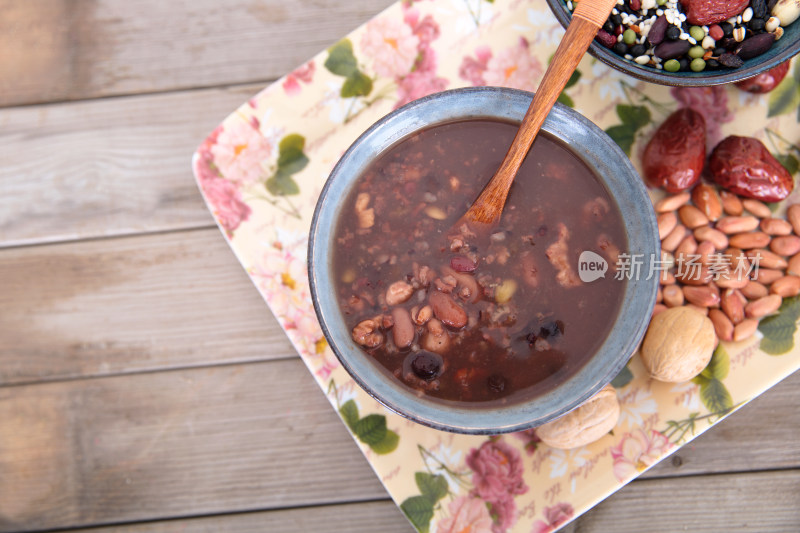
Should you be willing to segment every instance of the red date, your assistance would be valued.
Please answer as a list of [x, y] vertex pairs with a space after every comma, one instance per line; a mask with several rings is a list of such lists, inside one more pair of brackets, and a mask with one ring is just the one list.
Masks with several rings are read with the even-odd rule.
[[654, 186], [662, 187], [669, 192], [679, 192], [689, 188], [699, 181], [705, 160], [705, 148], [706, 130], [704, 117], [690, 108], [683, 108], [673, 112], [658, 129], [645, 148], [643, 162], [645, 178]]
[[766, 93], [772, 91], [784, 78], [788, 72], [790, 65], [790, 61], [786, 61], [765, 72], [763, 72], [755, 76], [736, 83], [736, 87], [742, 90], [754, 93]]
[[681, 0], [680, 2], [685, 11], [688, 22], [695, 25], [710, 25], [724, 21], [741, 13], [750, 4], [750, 0]]
[[776, 160], [759, 140], [751, 137], [729, 136], [719, 143], [714, 149], [709, 160], [709, 168], [712, 181], [735, 194], [768, 202], [775, 202], [784, 199], [791, 193], [794, 184], [791, 174]]

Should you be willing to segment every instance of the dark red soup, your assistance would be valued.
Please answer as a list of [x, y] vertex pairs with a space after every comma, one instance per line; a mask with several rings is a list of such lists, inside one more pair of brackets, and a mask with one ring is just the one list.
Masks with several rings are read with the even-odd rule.
[[[438, 399], [472, 402], [511, 401], [546, 392], [576, 372], [587, 361], [605, 339], [619, 309], [625, 283], [613, 278], [617, 255], [628, 246], [618, 208], [587, 166], [560, 144], [542, 134], [537, 139], [513, 185], [501, 222], [488, 236], [480, 238], [464, 226], [452, 229], [499, 165], [518, 127], [508, 123], [485, 120], [452, 123], [430, 128], [398, 143], [366, 171], [346, 200], [336, 231], [334, 270], [338, 298], [353, 339], [384, 368], [408, 386]], [[579, 257], [582, 251], [593, 251], [608, 262], [606, 277], [584, 282], [580, 279]]]

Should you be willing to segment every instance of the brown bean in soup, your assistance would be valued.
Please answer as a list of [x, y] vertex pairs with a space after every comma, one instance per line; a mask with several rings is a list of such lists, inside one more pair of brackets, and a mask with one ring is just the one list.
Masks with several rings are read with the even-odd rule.
[[[625, 285], [612, 275], [618, 254], [627, 247], [621, 216], [614, 201], [586, 165], [554, 139], [540, 133], [512, 187], [500, 224], [485, 238], [474, 234], [465, 226], [452, 228], [499, 166], [518, 126], [493, 120], [472, 120], [435, 126], [411, 136], [392, 147], [362, 175], [345, 201], [337, 226], [333, 267], [339, 303], [353, 338], [381, 366], [411, 388], [438, 399], [468, 402], [505, 402], [526, 399], [554, 388], [581, 368], [604, 341], [618, 313]], [[610, 265], [606, 277], [584, 283], [579, 279], [578, 256], [587, 249], [602, 255]]]

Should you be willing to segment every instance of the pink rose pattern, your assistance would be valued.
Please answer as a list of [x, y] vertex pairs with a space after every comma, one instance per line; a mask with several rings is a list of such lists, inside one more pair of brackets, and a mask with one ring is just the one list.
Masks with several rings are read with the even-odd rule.
[[247, 220], [251, 213], [251, 208], [243, 202], [241, 193], [236, 186], [219, 175], [216, 169], [211, 147], [214, 146], [222, 130], [221, 125], [209, 136], [199, 149], [193, 164], [193, 169], [205, 198], [209, 205], [213, 215], [221, 227], [230, 235], [238, 228], [242, 221]]
[[625, 434], [618, 444], [611, 447], [610, 452], [613, 459], [613, 470], [616, 477], [621, 483], [634, 477], [659, 460], [673, 446], [665, 435], [655, 430], [645, 431], [638, 428], [630, 433]]
[[538, 520], [534, 523], [531, 533], [550, 533], [554, 531], [560, 526], [568, 522], [574, 515], [574, 509], [568, 502], [561, 502], [553, 506], [544, 508], [544, 516], [546, 521]]
[[397, 108], [418, 98], [444, 90], [448, 83], [448, 79], [436, 76], [437, 63], [435, 51], [430, 44], [440, 36], [440, 28], [431, 15], [427, 15], [420, 20], [418, 11], [412, 8], [406, 10], [404, 20], [418, 40], [417, 51], [417, 56], [410, 73], [398, 79], [398, 100], [394, 107]]
[[493, 521], [492, 529], [493, 533], [502, 533], [517, 521], [517, 512], [514, 496], [527, 493], [528, 487], [523, 478], [523, 467], [520, 455], [516, 449], [500, 439], [489, 439], [478, 448], [472, 449], [465, 460], [473, 473], [472, 477], [473, 487], [471, 494], [480, 498], [488, 504]]
[[483, 500], [470, 496], [459, 496], [448, 505], [449, 516], [443, 519], [438, 523], [436, 533], [488, 533], [492, 531], [492, 519], [486, 506]]
[[460, 77], [476, 86], [484, 85], [508, 87], [531, 91], [535, 90], [543, 72], [542, 64], [531, 52], [529, 42], [522, 36], [516, 45], [505, 49], [494, 55], [488, 47], [484, 46], [478, 47], [475, 51], [475, 57], [465, 56], [462, 61], [459, 70]]
[[707, 150], [711, 150], [722, 138], [721, 124], [732, 121], [734, 117], [728, 107], [728, 96], [724, 86], [712, 86], [710, 87], [674, 87], [669, 91], [681, 107], [689, 107], [703, 115], [706, 123], [707, 137]]
[[282, 86], [287, 95], [295, 96], [301, 93], [302, 89], [300, 82], [307, 84], [312, 83], [315, 70], [315, 62], [312, 60], [299, 67], [287, 75], [282, 84]]
[[536, 434], [535, 429], [532, 429], [523, 431], [510, 434], [522, 441], [524, 450], [525, 450], [527, 455], [532, 455], [536, 450], [540, 441], [541, 441]]

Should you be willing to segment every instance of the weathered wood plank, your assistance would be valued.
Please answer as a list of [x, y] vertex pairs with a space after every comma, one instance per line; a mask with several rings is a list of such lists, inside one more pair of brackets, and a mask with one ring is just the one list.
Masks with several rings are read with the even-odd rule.
[[291, 70], [391, 4], [395, 0], [365, 0], [357, 2], [341, 2], [334, 0], [304, 0], [289, 3], [278, 0], [238, 0], [221, 3], [213, 0], [144, 0], [133, 2], [114, 0], [40, 0], [24, 2], [0, 0], [0, 102], [0, 106], [232, 84], [274, 79]]
[[635, 481], [578, 519], [565, 530], [571, 533], [581, 533], [613, 531], [617, 533], [653, 533], [683, 531], [719, 533], [763, 531], [776, 532], [797, 532], [800, 528], [800, 470]]
[[[0, 388], [0, 525], [0, 531], [86, 525], [375, 499], [385, 493], [300, 359], [295, 359]], [[800, 466], [798, 445], [782, 445], [794, 439], [798, 417], [783, 419], [775, 412], [747, 414], [749, 410], [769, 400], [768, 394], [734, 415], [719, 428], [743, 439], [710, 440], [716, 429], [699, 438], [685, 456], [691, 458], [678, 473], [739, 472]], [[784, 431], [758, 443], [758, 453], [747, 452], [763, 417], [779, 422]], [[728, 490], [721, 483], [708, 490], [703, 508], [733, 508], [712, 503]], [[793, 379], [777, 387], [797, 390], [797, 380]], [[715, 455], [709, 466], [700, 462]]]
[[[192, 175], [190, 160], [195, 149], [222, 119], [261, 88], [256, 85], [228, 89], [206, 90], [140, 97], [131, 97], [21, 108], [0, 109], [0, 182], [3, 192], [0, 196], [0, 248], [6, 246], [214, 225], [213, 220], [203, 202]], [[23, 2], [16, 5], [36, 4]]]
[[216, 228], [203, 230], [0, 250], [0, 385], [178, 367], [293, 357], [297, 354]]
[[0, 531], [6, 532], [297, 506], [371, 500], [387, 494], [300, 360], [293, 359], [274, 362], [144, 374], [111, 378], [0, 388]]
[[331, 532], [364, 533], [411, 533], [415, 530], [391, 500], [271, 511], [186, 519], [119, 526], [113, 526], [74, 531], [78, 533], [183, 533], [189, 531], [193, 533], [221, 533], [225, 532], [248, 533], [308, 533]]
[[[636, 481], [609, 498], [565, 528], [564, 533], [595, 533], [612, 531], [622, 533], [691, 531], [716, 533], [743, 531], [797, 532], [800, 523], [800, 471], [790, 471], [657, 480]], [[365, 503], [229, 515], [83, 530], [78, 533], [143, 533], [192, 531], [197, 533], [232, 531], [244, 533], [265, 531], [295, 533], [325, 531], [374, 532], [414, 531], [391, 501]]]

